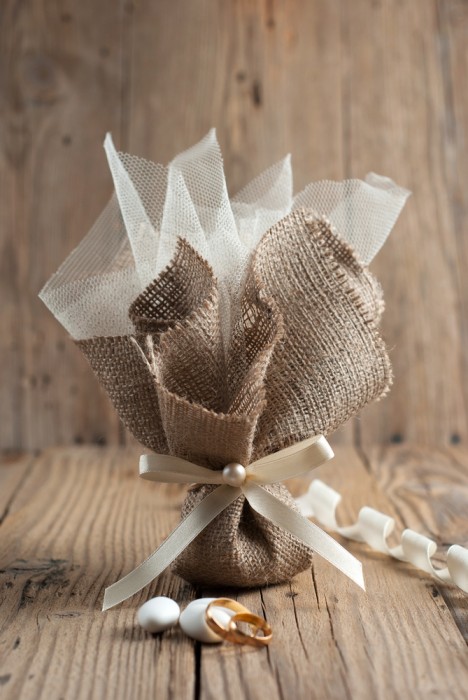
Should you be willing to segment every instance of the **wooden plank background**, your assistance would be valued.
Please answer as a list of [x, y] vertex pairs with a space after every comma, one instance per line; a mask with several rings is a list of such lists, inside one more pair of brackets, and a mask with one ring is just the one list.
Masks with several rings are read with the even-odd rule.
[[[343, 542], [364, 564], [366, 594], [315, 554], [312, 568], [282, 585], [244, 591], [223, 590], [221, 594], [237, 598], [252, 611], [268, 618], [275, 635], [269, 649], [195, 644], [177, 627], [160, 635], [148, 635], [135, 623], [136, 608], [153, 595], [168, 595], [183, 605], [196, 597], [217, 592], [194, 588], [168, 571], [135, 597], [102, 614], [102, 589], [141, 562], [178, 522], [183, 491], [178, 485], [151, 484], [135, 478], [136, 449], [84, 447], [47, 449], [39, 458], [11, 456], [0, 464], [0, 689], [1, 700], [221, 700], [397, 700], [408, 699], [465, 700], [468, 674], [467, 596], [454, 587], [443, 586], [425, 574], [356, 543]], [[434, 537], [439, 543], [448, 537], [468, 546], [468, 525], [466, 520], [468, 452], [459, 446], [437, 450], [395, 445], [360, 451], [352, 447], [337, 448], [337, 459], [314, 474], [345, 495], [338, 514], [344, 523], [354, 523], [361, 505], [370, 504], [395, 518], [398, 530], [407, 525]], [[304, 492], [304, 479], [295, 482], [297, 492]]]
[[[345, 543], [364, 563], [367, 596], [315, 555], [312, 569], [281, 586], [232, 594], [269, 620], [276, 636], [268, 650], [193, 645], [177, 628], [154, 638], [135, 625], [135, 608], [151, 595], [169, 595], [182, 604], [209, 591], [196, 589], [167, 572], [139, 595], [102, 615], [102, 590], [145, 558], [178, 523], [183, 488], [142, 483], [136, 478], [137, 449], [123, 428], [83, 357], [36, 295], [44, 283], [87, 232], [111, 194], [111, 179], [101, 145], [106, 131], [111, 131], [118, 148], [165, 163], [215, 126], [224, 155], [229, 189], [232, 194], [267, 166], [292, 152], [296, 191], [313, 179], [362, 177], [369, 169], [387, 175], [414, 192], [390, 239], [372, 266], [385, 290], [387, 308], [382, 325], [396, 372], [393, 391], [331, 437], [338, 457], [317, 475], [345, 495], [339, 514], [344, 524], [354, 521], [361, 505], [370, 505], [394, 517], [399, 531], [408, 526], [436, 540], [440, 562], [449, 543], [468, 545], [467, 509], [468, 495], [468, 215], [468, 3], [463, 0], [4, 0], [0, 5], [0, 520], [0, 694], [7, 700], [55, 700], [72, 698], [237, 700], [336, 699], [466, 698], [467, 683], [467, 595], [356, 543]], [[297, 480], [291, 488], [303, 492], [307, 481]]]
[[88, 230], [111, 193], [111, 180], [101, 146], [105, 131], [111, 131], [119, 148], [164, 162], [217, 126], [231, 193], [290, 150], [293, 158], [296, 190], [312, 179], [363, 176], [369, 169], [388, 175], [414, 192], [396, 228], [373, 267], [384, 287], [387, 305], [383, 328], [395, 369], [393, 393], [337, 433], [333, 442], [361, 446], [377, 442], [464, 443], [467, 437], [468, 341], [468, 238], [467, 234], [468, 90], [468, 4], [462, 0], [227, 0], [144, 0], [100, 1], [34, 0], [22, 3], [6, 0], [0, 4], [0, 247], [0, 338], [1, 358], [0, 445], [3, 450], [38, 449], [48, 445], [123, 444], [130, 441], [82, 356], [36, 296], [41, 286]]

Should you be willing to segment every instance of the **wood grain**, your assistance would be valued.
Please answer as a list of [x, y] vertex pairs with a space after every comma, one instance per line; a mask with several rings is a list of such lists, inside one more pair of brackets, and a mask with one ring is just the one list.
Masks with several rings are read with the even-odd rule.
[[2, 124], [0, 131], [0, 234], [1, 288], [0, 380], [2, 388], [0, 407], [0, 443], [3, 449], [34, 448], [52, 443], [118, 442], [120, 426], [81, 355], [37, 297], [40, 288], [90, 227], [111, 193], [111, 184], [100, 144], [107, 129], [121, 134], [123, 127], [123, 36], [127, 27], [125, 11], [112, 9], [108, 4], [49, 2], [39, 0], [32, 3], [5, 2], [0, 7], [0, 43], [2, 54], [0, 65], [0, 105]]
[[[199, 591], [168, 573], [137, 596], [105, 614], [99, 612], [104, 588], [147, 556], [177, 523], [183, 492], [180, 487], [153, 484], [136, 479], [138, 453], [124, 448], [81, 448], [48, 450], [33, 460], [27, 457], [5, 460], [0, 470], [4, 519], [0, 527], [0, 678], [2, 698], [15, 700], [73, 698], [205, 700], [222, 697], [235, 699], [328, 698], [376, 698], [465, 697], [468, 673], [466, 600], [454, 588], [437, 584], [424, 574], [355, 543], [345, 543], [363, 562], [368, 593], [364, 593], [317, 556], [312, 570], [299, 575], [290, 584], [246, 592], [216, 591], [238, 598], [254, 612], [264, 615], [274, 628], [274, 640], [267, 650], [193, 644], [178, 628], [157, 636], [147, 635], [135, 625], [136, 608], [154, 594], [170, 595], [183, 605], [197, 595], [216, 593], [210, 590]], [[340, 448], [335, 462], [313, 473], [344, 494], [339, 516], [343, 522], [353, 522], [361, 505], [368, 504], [395, 517], [399, 527], [408, 525], [443, 542], [448, 538], [468, 543], [466, 524], [468, 453], [461, 449], [438, 452], [397, 446], [361, 454], [351, 448]], [[307, 480], [295, 480], [291, 486], [296, 493], [304, 490]], [[428, 484], [436, 491], [428, 498]]]
[[[386, 494], [398, 514], [399, 528], [409, 527], [433, 539], [438, 544], [438, 551], [434, 559], [443, 567], [447, 550], [452, 543], [468, 547], [468, 523], [466, 518], [468, 499], [468, 484], [465, 451], [457, 447], [427, 450], [402, 446], [389, 450], [376, 447], [369, 450], [368, 464], [380, 487]], [[468, 644], [468, 603], [466, 594], [454, 587], [441, 586], [435, 581], [432, 586], [434, 599], [441, 595], [449, 609]]]
[[[65, 451], [49, 451], [37, 459], [23, 487], [11, 500], [8, 514], [2, 525], [1, 561], [2, 585], [1, 672], [2, 696], [14, 698], [105, 698], [155, 697], [162, 685], [170, 697], [193, 697], [195, 681], [195, 658], [191, 642], [176, 629], [164, 640], [145, 635], [134, 623], [135, 607], [150, 594], [164, 593], [180, 601], [187, 600], [194, 591], [180, 579], [166, 575], [131, 603], [107, 615], [100, 612], [103, 588], [137, 563], [144, 551], [150, 553], [156, 542], [161, 541], [178, 522], [181, 492], [163, 488], [158, 492], [139, 483], [135, 473], [136, 457], [125, 452], [84, 448]], [[9, 463], [1, 472], [8, 474], [15, 467]]]
[[[403, 440], [436, 444], [465, 439], [467, 422], [464, 338], [466, 318], [462, 308], [466, 304], [467, 292], [459, 250], [466, 233], [466, 223], [454, 219], [454, 169], [463, 165], [466, 174], [466, 159], [458, 148], [458, 139], [464, 143], [467, 120], [455, 118], [452, 101], [461, 90], [453, 83], [450, 73], [452, 61], [466, 43], [468, 8], [456, 2], [372, 3], [347, 3], [346, 40], [350, 100], [348, 154], [352, 176], [377, 167], [414, 191], [399, 225], [373, 266], [383, 285], [387, 303], [383, 324], [384, 334], [390, 346], [396, 381], [390, 399], [363, 412], [360, 424], [362, 441], [371, 444], [376, 441]], [[460, 32], [449, 38], [447, 25], [456, 5]], [[375, 41], [368, 41], [372, 32]], [[462, 197], [457, 201], [464, 207]]]
[[368, 169], [386, 173], [414, 192], [399, 224], [373, 266], [384, 287], [387, 305], [383, 328], [395, 369], [395, 384], [388, 399], [365, 410], [359, 420], [344, 427], [335, 438], [342, 443], [364, 445], [404, 441], [429, 444], [465, 442], [467, 436], [468, 344], [467, 220], [468, 100], [466, 91], [468, 7], [462, 0], [393, 0], [239, 1], [230, 3], [180, 0], [70, 3], [63, 0], [22, 3], [6, 0], [0, 6], [0, 247], [1, 275], [0, 340], [1, 360], [0, 445], [2, 449], [38, 449], [50, 444], [121, 443], [129, 440], [82, 357], [37, 298], [40, 287], [83, 236], [110, 195], [111, 183], [100, 142], [108, 129], [120, 148], [164, 162], [217, 126], [231, 193], [289, 151], [293, 153], [296, 190], [312, 179], [363, 176]]
[[[386, 173], [414, 194], [373, 269], [383, 284], [386, 300], [383, 328], [395, 369], [395, 382], [390, 397], [366, 409], [332, 438], [339, 457], [318, 475], [345, 496], [339, 513], [343, 523], [353, 521], [364, 504], [394, 516], [399, 530], [407, 526], [436, 539], [440, 564], [450, 543], [468, 544], [468, 352], [468, 189], [467, 3], [463, 0], [313, 0], [240, 0], [214, 3], [207, 0], [48, 1], [20, 2], [6, 0], [0, 4], [0, 449], [5, 454], [0, 469], [0, 695], [8, 700], [113, 699], [282, 699], [466, 697], [468, 674], [468, 606], [465, 594], [359, 545], [346, 543], [364, 562], [367, 592], [363, 594], [316, 556], [313, 569], [284, 586], [231, 594], [271, 621], [276, 639], [267, 651], [194, 645], [177, 629], [153, 638], [135, 627], [135, 608], [152, 594], [167, 594], [183, 604], [200, 592], [168, 573], [125, 605], [101, 614], [102, 589], [142, 560], [177, 524], [183, 493], [178, 487], [140, 483], [136, 477], [137, 454], [83, 358], [36, 296], [41, 286], [87, 231], [111, 194], [111, 182], [101, 145], [105, 131], [111, 131], [118, 147], [165, 163], [216, 125], [231, 193], [288, 152], [292, 154], [297, 191], [313, 179], [361, 177], [369, 170]], [[76, 445], [82, 442], [127, 447], [71, 447], [32, 454], [49, 445]], [[296, 480], [291, 488], [303, 491], [306, 481]]]

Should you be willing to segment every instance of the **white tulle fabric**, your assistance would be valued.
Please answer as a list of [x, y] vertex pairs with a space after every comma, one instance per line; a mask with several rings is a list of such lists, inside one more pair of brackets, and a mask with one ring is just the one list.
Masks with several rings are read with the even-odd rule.
[[133, 329], [127, 313], [130, 304], [171, 260], [178, 237], [184, 237], [210, 264], [219, 282], [224, 338], [228, 337], [248, 262], [262, 235], [274, 224], [294, 209], [307, 208], [328, 218], [340, 236], [353, 246], [363, 263], [368, 265], [386, 240], [409, 194], [389, 179], [370, 173], [365, 180], [323, 181], [312, 183], [297, 195], [293, 195], [291, 160], [288, 156], [262, 173], [231, 199], [228, 195], [221, 152], [213, 129], [196, 145], [175, 157], [167, 167], [130, 155], [116, 151], [110, 135], [106, 136], [104, 145], [115, 186], [115, 193], [90, 232], [45, 286], [40, 297], [75, 340], [97, 336], [114, 336], [132, 333]]

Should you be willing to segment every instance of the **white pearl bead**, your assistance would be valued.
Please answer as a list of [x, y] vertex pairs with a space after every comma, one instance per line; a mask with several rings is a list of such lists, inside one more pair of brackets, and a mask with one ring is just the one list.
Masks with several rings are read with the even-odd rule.
[[164, 596], [160, 596], [149, 600], [139, 608], [137, 615], [138, 622], [142, 628], [151, 633], [156, 633], [161, 632], [175, 625], [179, 619], [180, 611], [179, 605], [173, 600]]
[[239, 487], [243, 484], [246, 479], [246, 471], [243, 465], [236, 463], [230, 463], [224, 467], [223, 472], [223, 479], [225, 483], [230, 485], [234, 487]]

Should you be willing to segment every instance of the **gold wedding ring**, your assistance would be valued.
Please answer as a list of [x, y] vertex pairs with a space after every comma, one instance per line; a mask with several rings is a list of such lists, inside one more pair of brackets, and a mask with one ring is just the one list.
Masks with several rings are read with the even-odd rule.
[[[221, 598], [211, 601], [205, 611], [205, 618], [207, 623], [211, 630], [224, 640], [239, 644], [247, 644], [260, 647], [265, 646], [272, 640], [272, 630], [268, 622], [261, 617], [252, 613], [244, 606], [237, 601], [227, 598]], [[225, 608], [235, 613], [230, 620], [227, 628], [223, 627], [216, 619], [213, 613], [213, 608]], [[237, 622], [242, 622], [248, 624], [253, 630], [251, 634], [243, 632], [237, 625]], [[263, 633], [259, 636], [259, 632]]]
[[212, 631], [222, 638], [230, 641], [231, 631], [219, 624], [213, 613], [213, 608], [225, 608], [237, 613], [249, 613], [248, 609], [237, 601], [227, 598], [220, 598], [214, 600], [207, 605], [205, 612], [205, 618], [208, 625]]
[[[231, 632], [233, 640], [237, 643], [244, 644], [248, 644], [254, 646], [265, 646], [269, 644], [272, 638], [272, 629], [268, 622], [261, 617], [249, 612], [245, 613], [237, 613], [229, 620], [229, 631]], [[253, 629], [251, 634], [243, 632], [237, 625], [238, 622], [243, 622], [248, 624]], [[263, 633], [258, 637], [259, 631]]]

